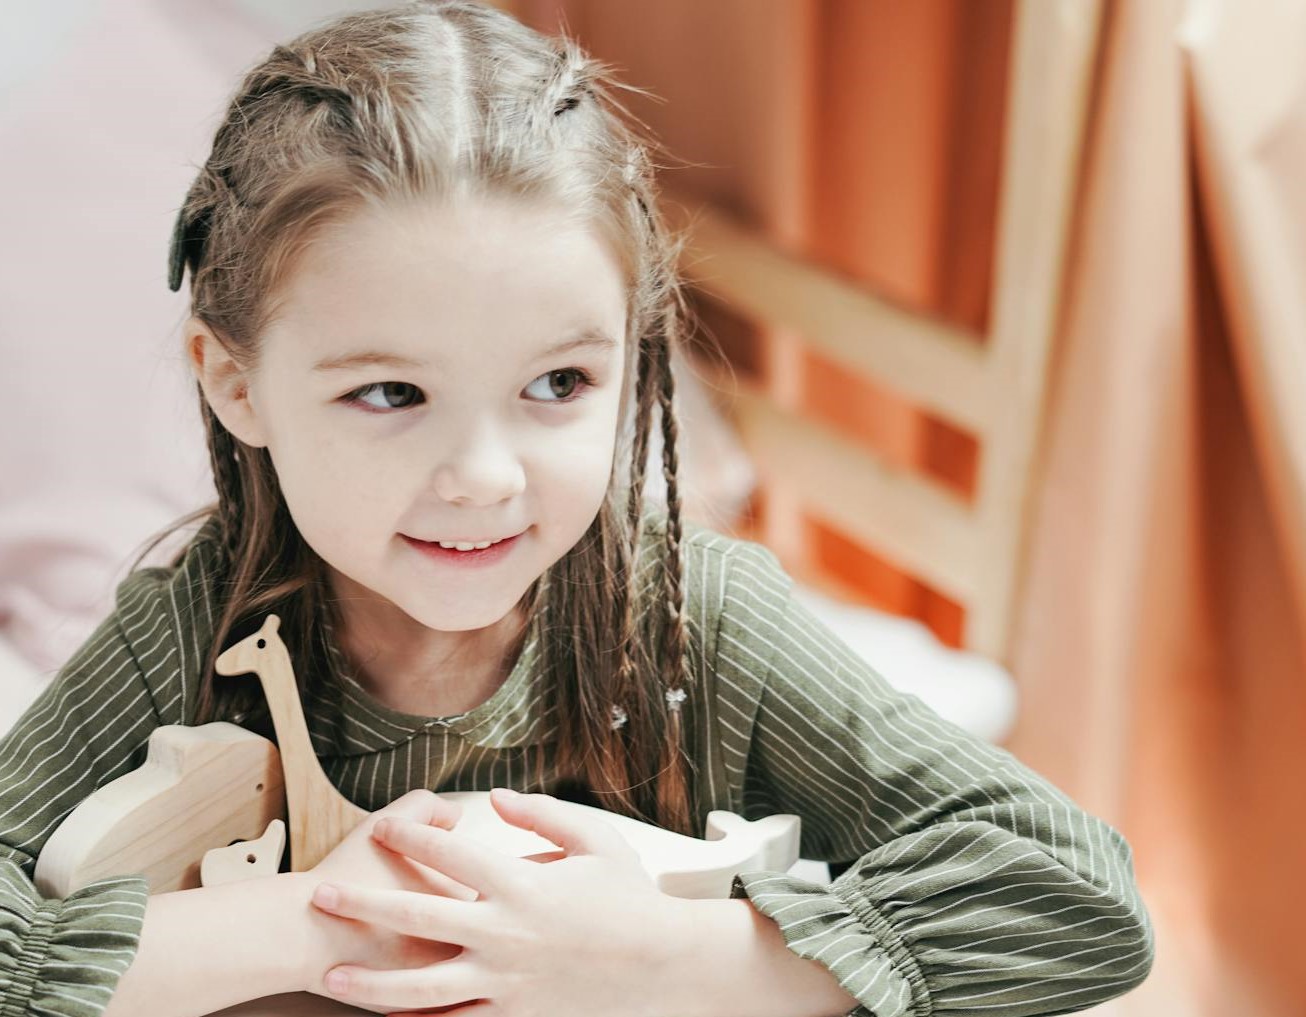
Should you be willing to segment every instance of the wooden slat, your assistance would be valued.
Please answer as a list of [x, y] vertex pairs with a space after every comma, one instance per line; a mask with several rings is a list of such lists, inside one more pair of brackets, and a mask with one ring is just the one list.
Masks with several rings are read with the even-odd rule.
[[921, 407], [972, 432], [984, 445], [975, 513], [950, 493], [910, 473], [891, 469], [838, 433], [776, 406], [765, 394], [740, 381], [731, 413], [767, 481], [802, 498], [807, 510], [894, 560], [967, 607], [966, 646], [1002, 660], [1006, 655], [1033, 480], [1032, 467], [1042, 420], [1049, 354], [1061, 296], [1061, 283], [1102, 9], [1101, 0], [1019, 0], [1016, 25], [995, 264], [993, 334], [986, 349], [969, 334], [892, 306], [829, 272], [780, 251], [765, 239], [708, 206], [671, 195], [665, 206], [671, 226], [689, 236], [681, 268], [686, 277], [742, 315], [790, 331], [811, 348], [853, 372], [888, 384]]
[[984, 536], [977, 548], [982, 585], [967, 611], [965, 645], [1000, 660], [1007, 656], [1013, 607], [1020, 582], [1033, 481], [1033, 464], [1042, 425], [1049, 356], [1061, 301], [1063, 274], [1102, 15], [1101, 0], [1021, 0], [1016, 6], [1013, 60], [1000, 196], [990, 340], [991, 376], [1000, 395], [980, 467], [976, 506]]
[[780, 251], [763, 237], [703, 203], [668, 193], [664, 206], [670, 227], [689, 236], [680, 270], [693, 284], [726, 303], [735, 312], [797, 333], [813, 350], [851, 371], [887, 384], [922, 407], [984, 439], [996, 409], [983, 347], [972, 334], [900, 309], [828, 271]]
[[752, 383], [696, 360], [691, 369], [715, 392], [764, 480], [800, 500], [807, 513], [865, 544], [958, 600], [969, 602], [977, 587], [973, 570], [978, 530], [966, 503], [940, 486], [911, 473], [885, 465], [874, 454], [830, 428], [780, 408]]

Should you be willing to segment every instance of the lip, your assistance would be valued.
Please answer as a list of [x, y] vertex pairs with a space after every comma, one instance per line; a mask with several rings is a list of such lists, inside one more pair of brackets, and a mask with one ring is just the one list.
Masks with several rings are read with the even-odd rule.
[[406, 543], [422, 554], [434, 560], [460, 566], [480, 566], [492, 564], [502, 558], [511, 551], [522, 534], [506, 538], [487, 548], [462, 551], [452, 548], [443, 548], [438, 543], [422, 541], [404, 534], [400, 534]]

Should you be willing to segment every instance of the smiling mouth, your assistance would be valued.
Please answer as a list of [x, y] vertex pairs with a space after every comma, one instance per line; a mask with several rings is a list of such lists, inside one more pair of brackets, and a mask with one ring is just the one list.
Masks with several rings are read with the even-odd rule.
[[476, 559], [483, 556], [496, 555], [510, 546], [521, 534], [487, 541], [474, 542], [440, 541], [424, 541], [401, 533], [405, 541], [415, 548], [429, 554], [450, 556], [460, 558]]
[[407, 539], [426, 544], [436, 545], [450, 549], [456, 548], [462, 550], [478, 549], [493, 545], [520, 535], [514, 534], [506, 537], [473, 539], [453, 539], [445, 540], [441, 539], [429, 540], [402, 535]]
[[431, 543], [447, 549], [467, 550], [482, 549], [492, 546], [507, 538], [496, 538], [498, 539], [479, 541], [427, 541], [424, 543]]

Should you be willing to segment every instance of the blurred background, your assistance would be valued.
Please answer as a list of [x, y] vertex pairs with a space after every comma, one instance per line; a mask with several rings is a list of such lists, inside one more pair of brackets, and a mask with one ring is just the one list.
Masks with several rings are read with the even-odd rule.
[[[1306, 825], [1306, 215], [1306, 4], [1295, 0], [502, 0], [496, 4], [547, 34], [564, 30], [646, 95], [619, 96], [667, 147], [659, 175], [669, 215], [691, 238], [684, 267], [703, 328], [676, 365], [688, 517], [772, 547], [826, 623], [903, 690], [1016, 755], [1126, 834], [1158, 933], [1157, 964], [1143, 987], [1093, 1012], [1109, 1016], [1306, 1015], [1300, 863]], [[167, 244], [174, 218], [239, 75], [274, 43], [355, 5], [324, 0], [31, 0], [8, 5], [0, 58], [0, 726], [7, 728], [111, 608], [114, 589], [147, 535], [214, 497], [193, 386], [179, 347], [186, 297], [166, 289]]]

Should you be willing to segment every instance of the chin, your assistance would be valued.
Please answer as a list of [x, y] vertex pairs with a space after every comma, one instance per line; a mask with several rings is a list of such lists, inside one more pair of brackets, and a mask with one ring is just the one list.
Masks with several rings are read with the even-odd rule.
[[473, 631], [488, 628], [499, 622], [512, 611], [516, 601], [502, 605], [488, 606], [479, 610], [470, 608], [466, 603], [443, 609], [429, 605], [413, 605], [411, 610], [400, 601], [395, 601], [411, 618], [431, 630], [447, 632], [458, 632]]

